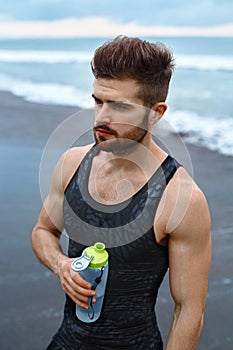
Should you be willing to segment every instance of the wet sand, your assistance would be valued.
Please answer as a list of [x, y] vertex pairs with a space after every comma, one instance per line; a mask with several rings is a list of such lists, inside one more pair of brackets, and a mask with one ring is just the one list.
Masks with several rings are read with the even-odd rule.
[[[1, 273], [0, 277], [1, 289], [0, 350], [43, 350], [46, 346], [57, 329], [61, 321], [64, 302], [64, 297], [59, 280], [36, 260], [31, 249], [30, 236], [31, 230], [34, 225], [41, 207], [41, 201], [38, 179], [40, 161], [43, 150], [50, 135], [59, 124], [69, 116], [78, 111], [78, 107], [67, 107], [29, 103], [20, 98], [6, 92], [0, 92], [0, 145], [1, 203], [0, 218], [1, 226], [0, 265]], [[232, 326], [233, 300], [232, 256], [233, 238], [233, 189], [232, 185], [233, 163], [233, 158], [224, 156], [202, 147], [187, 145], [194, 172], [194, 178], [206, 195], [210, 208], [212, 219], [213, 257], [205, 317], [205, 323], [198, 348], [200, 350], [231, 350], [233, 346]], [[173, 304], [169, 294], [167, 277], [160, 290], [157, 305], [158, 319], [164, 340], [172, 317]], [[64, 250], [68, 242], [63, 236]]]

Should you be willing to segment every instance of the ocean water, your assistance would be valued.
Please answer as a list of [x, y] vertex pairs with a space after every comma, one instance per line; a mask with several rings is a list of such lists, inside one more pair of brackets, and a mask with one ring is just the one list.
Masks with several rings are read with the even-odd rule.
[[[160, 41], [164, 43], [173, 51], [176, 63], [176, 68], [173, 76], [167, 101], [169, 108], [166, 114], [167, 119], [177, 131], [182, 133], [187, 141], [196, 144], [200, 144], [224, 154], [233, 156], [233, 104], [232, 100], [233, 82], [233, 38], [154, 38], [144, 38], [154, 42]], [[92, 107], [93, 103], [91, 96], [93, 79], [90, 64], [95, 49], [109, 38], [79, 38], [77, 39], [44, 39], [0, 40], [0, 90], [9, 91], [30, 101], [55, 104], [79, 106], [83, 108]]]

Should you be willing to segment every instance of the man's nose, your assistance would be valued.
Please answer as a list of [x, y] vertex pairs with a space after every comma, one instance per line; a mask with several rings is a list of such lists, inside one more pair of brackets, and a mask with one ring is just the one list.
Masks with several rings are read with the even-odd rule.
[[111, 121], [110, 107], [108, 103], [104, 103], [100, 106], [95, 107], [95, 125], [109, 124]]

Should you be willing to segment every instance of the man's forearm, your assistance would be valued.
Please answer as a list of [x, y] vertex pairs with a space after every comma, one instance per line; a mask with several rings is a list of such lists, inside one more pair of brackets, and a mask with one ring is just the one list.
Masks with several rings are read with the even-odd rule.
[[69, 259], [63, 252], [60, 243], [60, 239], [56, 235], [49, 232], [41, 228], [35, 227], [32, 233], [32, 247], [35, 254], [40, 262], [52, 271], [59, 276], [59, 273], [65, 260]]
[[193, 313], [187, 313], [187, 311], [181, 311], [178, 316], [175, 315], [174, 319], [169, 332], [166, 345], [166, 350], [196, 350], [198, 342], [203, 325], [203, 314], [201, 313], [197, 314], [197, 312]]

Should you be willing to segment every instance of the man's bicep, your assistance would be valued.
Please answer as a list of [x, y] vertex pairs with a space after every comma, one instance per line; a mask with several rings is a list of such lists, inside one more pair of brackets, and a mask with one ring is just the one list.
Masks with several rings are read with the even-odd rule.
[[41, 212], [39, 216], [37, 225], [44, 229], [57, 234], [63, 230], [63, 212], [62, 212], [64, 193], [64, 162], [66, 155], [65, 153], [60, 159], [57, 164], [52, 174], [50, 188], [49, 193], [44, 202]]
[[62, 205], [63, 201], [62, 198], [56, 198], [58, 197], [50, 194], [49, 194], [45, 201], [38, 219], [38, 224], [40, 227], [45, 229], [59, 236], [63, 229], [63, 218]]
[[86, 145], [88, 146], [71, 148], [64, 153], [59, 160], [52, 174], [49, 194], [44, 202], [38, 221], [38, 225], [42, 228], [46, 229], [51, 232], [58, 234], [62, 232], [63, 228], [63, 209], [64, 193], [67, 186], [74, 173], [78, 166], [80, 162], [92, 145]]

